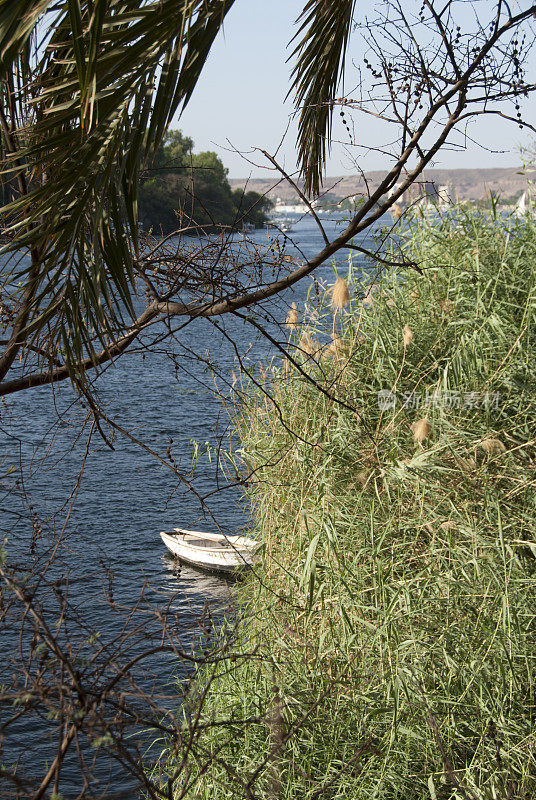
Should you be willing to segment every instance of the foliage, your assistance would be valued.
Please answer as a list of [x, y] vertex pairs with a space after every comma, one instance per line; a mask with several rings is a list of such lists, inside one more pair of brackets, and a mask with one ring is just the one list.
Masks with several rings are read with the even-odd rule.
[[[355, 0], [339, 0], [338, 4], [317, 0], [307, 0], [299, 20], [298, 42], [292, 54], [297, 58], [293, 73], [297, 107], [300, 108], [299, 127], [299, 157], [305, 182], [305, 191], [319, 195], [323, 169], [331, 140], [331, 126], [333, 106], [329, 99], [335, 97], [344, 66], [346, 50], [352, 26]], [[318, 68], [320, 53], [322, 60], [322, 69]]]
[[[331, 240], [318, 219], [322, 240], [319, 251], [283, 274], [269, 247], [260, 258], [262, 277], [236, 267], [231, 245], [218, 263], [231, 265], [222, 284], [212, 282], [212, 298], [184, 303], [177, 294], [179, 286], [191, 298], [195, 292], [184, 282], [191, 253], [187, 247], [174, 258], [183, 271], [164, 296], [155, 291], [155, 273], [168, 269], [168, 253], [158, 265], [161, 250], [148, 262], [138, 237], [139, 174], [150, 165], [175, 114], [187, 104], [233, 0], [104, 0], [96, 4], [87, 0], [23, 0], [0, 0], [0, 174], [12, 200], [1, 208], [9, 267], [2, 270], [1, 292], [7, 296], [0, 359], [0, 391], [3, 395], [69, 378], [81, 392], [90, 392], [87, 372], [122, 354], [156, 318], [210, 316], [232, 313], [272, 297], [310, 273], [377, 221], [415, 182], [445, 144], [454, 144], [471, 119], [491, 113], [525, 127], [519, 101], [536, 89], [536, 83], [525, 78], [533, 39], [533, 10], [480, 4], [470, 31], [462, 2], [414, 4], [410, 18], [398, 2], [377, 3], [372, 18], [364, 15], [353, 25], [354, 0], [307, 0], [300, 15], [294, 50], [291, 90], [299, 117], [297, 144], [305, 195], [270, 153], [256, 151], [309, 203], [306, 193], [317, 194], [331, 137], [331, 119], [337, 104], [352, 148], [367, 148], [367, 142], [353, 139], [350, 116], [374, 115], [387, 137], [379, 141], [375, 133], [369, 146], [389, 159], [389, 169], [371, 194], [367, 190], [344, 231]], [[217, 217], [227, 226], [236, 222], [231, 205], [255, 223], [250, 200], [229, 194], [221, 164], [210, 154], [197, 155], [186, 176], [155, 178], [146, 186], [141, 206], [149, 226], [171, 230], [178, 204], [194, 218], [194, 226], [212, 226]], [[352, 28], [358, 32], [358, 79], [351, 96], [336, 97]], [[151, 301], [139, 315], [138, 288], [142, 282]], [[184, 202], [170, 191], [174, 181], [184, 190]], [[179, 157], [184, 158], [185, 143], [176, 141]], [[22, 250], [29, 260], [18, 262]]]
[[[424, 273], [391, 271], [373, 281], [350, 268], [351, 304], [330, 312], [330, 298], [304, 308], [301, 328], [291, 331], [294, 361], [330, 395], [336, 386], [344, 404], [336, 404], [287, 362], [274, 361], [241, 398], [237, 424], [241, 440], [240, 457], [249, 470], [256, 534], [264, 543], [264, 567], [243, 588], [242, 648], [258, 655], [237, 667], [228, 660], [213, 677], [201, 720], [222, 720], [221, 727], [199, 739], [201, 748], [218, 756], [193, 785], [189, 798], [257, 797], [446, 800], [530, 799], [536, 795], [536, 661], [536, 542], [534, 483], [536, 408], [536, 225], [463, 210], [435, 221], [415, 217], [401, 232], [398, 243]], [[392, 409], [379, 407], [378, 392], [392, 390], [399, 400]], [[237, 729], [223, 721], [240, 717], [258, 720]]]
[[[20, 0], [0, 0], [0, 174], [17, 185], [17, 196], [2, 209], [3, 224], [11, 238], [11, 253], [27, 247], [33, 264], [18, 275], [21, 286], [18, 311], [6, 351], [0, 357], [0, 382], [11, 368], [23, 342], [50, 327], [48, 351], [54, 359], [57, 350], [65, 354], [65, 369], [71, 378], [84, 382], [83, 359], [95, 364], [99, 347], [108, 348], [117, 330], [124, 332], [134, 320], [136, 263], [139, 252], [137, 216], [139, 170], [154, 155], [174, 115], [189, 102], [211, 48], [234, 0], [104, 0], [96, 4], [91, 0]], [[337, 51], [322, 73], [340, 74], [342, 53]], [[310, 76], [297, 76], [295, 85], [303, 91]], [[324, 3], [337, 18], [338, 1]], [[163, 199], [153, 192], [147, 208]], [[324, 134], [327, 121], [323, 114], [318, 133]], [[43, 350], [42, 343], [33, 339], [31, 346]]]
[[241, 228], [247, 223], [259, 228], [268, 220], [265, 213], [271, 206], [271, 201], [256, 192], [232, 191], [227, 179], [227, 170], [215, 152], [206, 151], [196, 154], [192, 153], [193, 141], [178, 131], [171, 130], [167, 133], [160, 145], [148, 171], [149, 177], [141, 183], [139, 195], [139, 209], [140, 219], [144, 226], [167, 234], [181, 227], [197, 232], [199, 228], [208, 229], [224, 226]]
[[[39, 331], [50, 323], [54, 344], [66, 351], [68, 371], [84, 355], [95, 356], [91, 331], [98, 331], [101, 346], [110, 330], [116, 330], [133, 311], [132, 298], [138, 240], [136, 210], [139, 164], [156, 148], [172, 116], [191, 97], [205, 59], [232, 3], [219, 0], [169, 0], [143, 3], [109, 0], [97, 4], [67, 0], [54, 5], [42, 0], [20, 3], [4, 0], [0, 5], [0, 117], [3, 175], [18, 182], [17, 197], [3, 210], [12, 239], [12, 250], [29, 249], [33, 267], [23, 273], [23, 295], [14, 333], [24, 328], [30, 316]], [[0, 361], [0, 378], [7, 372], [19, 348], [14, 340]]]

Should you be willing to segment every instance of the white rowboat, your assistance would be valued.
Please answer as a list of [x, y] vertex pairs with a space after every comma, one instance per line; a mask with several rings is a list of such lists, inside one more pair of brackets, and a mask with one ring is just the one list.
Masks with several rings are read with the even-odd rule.
[[168, 550], [181, 561], [201, 568], [216, 571], [231, 572], [240, 567], [252, 566], [256, 562], [259, 543], [252, 539], [238, 535], [226, 536], [222, 534], [211, 533], [175, 528], [173, 532], [161, 532], [160, 535]]

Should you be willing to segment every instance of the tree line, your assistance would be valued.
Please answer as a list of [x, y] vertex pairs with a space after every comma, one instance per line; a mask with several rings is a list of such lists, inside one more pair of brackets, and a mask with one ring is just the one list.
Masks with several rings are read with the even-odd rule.
[[[228, 170], [214, 151], [193, 152], [194, 141], [179, 130], [170, 130], [164, 136], [156, 152], [141, 176], [138, 201], [139, 209], [139, 221], [144, 229], [166, 235], [180, 228], [188, 234], [201, 230], [208, 231], [223, 227], [238, 229], [253, 227], [260, 228], [268, 222], [267, 213], [273, 204], [271, 200], [257, 192], [231, 188], [228, 179]], [[0, 203], [2, 207], [11, 203], [17, 194], [16, 180], [11, 176], [3, 177], [0, 183]]]
[[185, 227], [193, 232], [200, 228], [204, 230], [222, 226], [241, 229], [246, 226], [262, 227], [267, 221], [267, 212], [273, 204], [269, 199], [254, 191], [232, 190], [227, 177], [228, 171], [214, 151], [193, 152], [194, 142], [178, 130], [170, 130], [164, 137], [142, 178], [139, 195], [139, 218], [144, 228], [167, 234], [179, 228]]

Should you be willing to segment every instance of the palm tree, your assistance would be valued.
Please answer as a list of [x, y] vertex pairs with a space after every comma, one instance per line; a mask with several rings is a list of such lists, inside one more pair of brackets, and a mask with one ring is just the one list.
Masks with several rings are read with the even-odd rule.
[[[8, 277], [11, 288], [6, 339], [0, 357], [0, 379], [4, 393], [15, 389], [6, 378], [21, 351], [46, 354], [44, 375], [54, 361], [56, 373], [83, 382], [86, 368], [124, 349], [150, 317], [136, 318], [132, 304], [139, 273], [137, 194], [140, 169], [156, 151], [174, 115], [189, 102], [213, 43], [236, 0], [0, 0], [0, 118], [2, 183], [11, 200], [2, 209], [4, 233], [11, 239], [4, 252], [28, 251], [31, 260]], [[294, 51], [293, 94], [301, 111], [298, 144], [301, 167], [307, 190], [317, 192], [329, 138], [333, 96], [342, 70], [355, 0], [307, 0], [301, 18]]]

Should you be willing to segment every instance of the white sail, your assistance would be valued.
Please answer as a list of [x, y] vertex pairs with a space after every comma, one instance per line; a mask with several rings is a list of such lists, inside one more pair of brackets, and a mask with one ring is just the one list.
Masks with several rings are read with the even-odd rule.
[[527, 192], [525, 191], [521, 196], [516, 205], [514, 213], [517, 218], [523, 217], [528, 211], [527, 206]]

